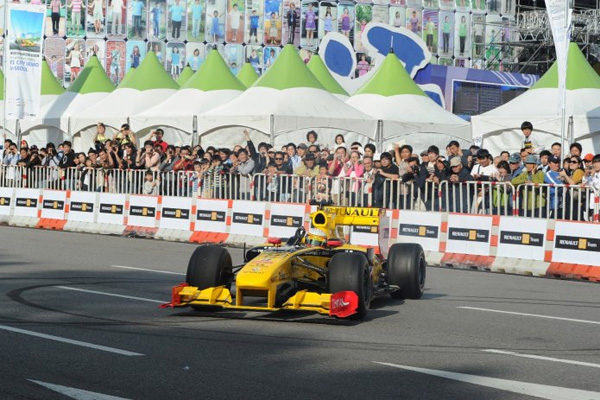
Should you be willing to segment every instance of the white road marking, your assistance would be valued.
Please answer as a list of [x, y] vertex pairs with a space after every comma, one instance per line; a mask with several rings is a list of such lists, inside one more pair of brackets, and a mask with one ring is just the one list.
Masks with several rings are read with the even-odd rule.
[[495, 349], [486, 349], [481, 351], [485, 352], [497, 354], [508, 355], [525, 358], [555, 362], [589, 367], [596, 368], [600, 368], [600, 364], [564, 359], [542, 356], [530, 354], [526, 354], [514, 352]]
[[515, 393], [551, 400], [571, 400], [575, 399], [600, 400], [600, 392], [595, 392], [548, 385], [539, 384], [481, 376], [431, 369], [421, 368], [396, 364], [374, 361], [374, 363], [387, 366], [453, 380]]
[[125, 269], [136, 270], [159, 273], [184, 276], [187, 274], [177, 272], [161, 270], [149, 269], [137, 267], [124, 266], [118, 265], [110, 265], [110, 267], [115, 268]]
[[144, 354], [129, 351], [95, 344], [66, 338], [32, 331], [16, 328], [9, 326], [4, 325], [0, 325], [0, 330], [4, 330], [7, 331], [36, 337], [55, 341], [74, 345], [93, 349], [117, 354], [127, 356], [143, 356]]
[[55, 286], [61, 289], [81, 292], [94, 294], [108, 296], [128, 299], [142, 301], [151, 302], [161, 304], [165, 303], [165, 301], [139, 297], [124, 295], [117, 294], [86, 289], [76, 288], [64, 286]]
[[78, 400], [129, 400], [121, 397], [107, 395], [100, 393], [83, 390], [65, 386], [48, 383], [31, 379], [28, 379], [29, 381], [37, 384], [68, 397]]
[[463, 309], [500, 313], [514, 315], [533, 317], [547, 319], [559, 320], [564, 321], [581, 323], [590, 324], [600, 325], [600, 321], [577, 319], [544, 315], [508, 311], [491, 309], [475, 307], [464, 306], [460, 306], [456, 308]]

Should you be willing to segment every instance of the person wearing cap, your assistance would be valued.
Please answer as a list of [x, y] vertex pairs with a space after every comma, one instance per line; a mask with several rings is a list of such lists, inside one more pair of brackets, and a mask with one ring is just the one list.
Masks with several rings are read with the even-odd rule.
[[594, 157], [594, 154], [590, 153], [587, 153], [584, 157], [583, 159], [584, 165], [586, 171], [592, 169], [592, 161]]
[[449, 162], [449, 170], [447, 174], [448, 188], [447, 186], [448, 196], [444, 196], [443, 200], [447, 199], [449, 200], [448, 209], [451, 212], [468, 212], [468, 209], [471, 203], [469, 196], [470, 192], [464, 182], [473, 181], [473, 178], [469, 172], [464, 166], [462, 161], [462, 157], [458, 156], [453, 156]]
[[474, 179], [480, 181], [489, 181], [491, 177], [497, 174], [497, 170], [494, 164], [493, 164], [491, 155], [488, 150], [484, 149], [480, 149], [477, 153], [476, 157], [477, 159], [477, 164], [472, 167], [471, 174]]
[[317, 176], [319, 172], [319, 168], [316, 164], [316, 159], [315, 155], [311, 153], [307, 153], [303, 159], [303, 163], [297, 167], [294, 171], [295, 175], [307, 177], [311, 178]]
[[544, 184], [544, 172], [535, 170], [538, 162], [536, 155], [530, 154], [525, 161], [525, 168], [521, 174], [511, 180], [511, 183], [516, 187], [520, 185], [530, 185], [520, 190], [521, 198], [519, 213], [520, 216], [537, 217], [546, 218], [545, 199], [543, 193], [540, 193], [540, 190], [534, 190], [534, 188], [531, 184]]
[[591, 164], [592, 168], [590, 169], [586, 169], [586, 175], [584, 181], [585, 186], [591, 187], [598, 193], [600, 193], [600, 154], [596, 154], [591, 160]]
[[521, 125], [521, 130], [524, 136], [523, 143], [523, 148], [527, 149], [529, 154], [536, 154], [544, 150], [543, 146], [537, 141], [533, 134], [533, 127], [532, 123], [528, 121], [524, 121]]
[[[563, 183], [560, 177], [560, 159], [552, 155], [548, 159], [548, 170], [545, 172], [544, 181], [545, 184], [554, 185], [562, 185]], [[556, 192], [557, 188], [551, 185], [548, 190], [549, 192], [549, 201], [550, 217], [554, 217], [556, 212], [559, 210], [559, 204], [560, 196], [556, 196]]]
[[508, 162], [509, 162], [510, 170], [510, 175], [511, 179], [516, 177], [522, 173], [524, 167], [522, 163], [521, 162], [521, 158], [519, 154], [520, 153], [514, 153], [510, 155]]

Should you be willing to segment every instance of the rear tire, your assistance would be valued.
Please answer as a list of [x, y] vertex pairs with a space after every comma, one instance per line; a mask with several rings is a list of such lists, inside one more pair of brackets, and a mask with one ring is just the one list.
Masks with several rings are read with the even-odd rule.
[[233, 277], [231, 256], [227, 250], [221, 247], [213, 245], [198, 246], [190, 258], [186, 275], [186, 282], [191, 286], [197, 287], [201, 290], [207, 288], [226, 285], [229, 289]]
[[366, 315], [371, 299], [372, 287], [367, 259], [363, 254], [359, 253], [350, 252], [348, 253], [338, 253], [333, 256], [329, 263], [329, 289], [331, 294], [342, 291], [354, 291], [358, 297], [358, 304], [357, 313], [349, 318], [358, 319], [362, 319]]
[[418, 299], [423, 296], [426, 274], [426, 263], [423, 249], [420, 244], [410, 243], [396, 243], [390, 247], [388, 255], [387, 267], [389, 284], [399, 286], [400, 289], [390, 293], [391, 297], [398, 299]]

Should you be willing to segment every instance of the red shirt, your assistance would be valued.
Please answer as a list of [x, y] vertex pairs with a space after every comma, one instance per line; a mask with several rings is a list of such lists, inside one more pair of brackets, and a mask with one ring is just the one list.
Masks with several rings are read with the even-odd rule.
[[153, 143], [154, 146], [160, 145], [162, 149], [165, 153], [168, 146], [168, 145], [165, 141], [161, 140], [155, 140]]

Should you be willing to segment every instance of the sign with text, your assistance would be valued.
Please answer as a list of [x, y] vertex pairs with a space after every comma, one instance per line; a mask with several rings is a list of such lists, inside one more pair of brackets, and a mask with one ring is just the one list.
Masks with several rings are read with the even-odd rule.
[[164, 229], [175, 229], [189, 231], [190, 229], [192, 198], [184, 197], [179, 197], [163, 196], [162, 201], [161, 218], [159, 222], [159, 228]]
[[451, 253], [467, 254], [488, 256], [490, 252], [490, 243], [492, 220], [492, 216], [478, 216], [458, 214], [448, 214], [448, 228], [446, 252]]
[[555, 228], [555, 234], [552, 262], [563, 262], [567, 263], [600, 266], [600, 231], [597, 224], [557, 221]]
[[546, 220], [540, 219], [505, 216], [500, 217], [497, 256], [544, 261], [545, 240], [547, 225]]
[[32, 217], [38, 217], [38, 204], [39, 200], [40, 190], [36, 189], [15, 189], [14, 204], [13, 216]]
[[199, 197], [196, 201], [196, 216], [195, 231], [223, 233], [227, 233], [227, 223], [226, 225], [228, 210], [228, 200], [199, 199]]
[[67, 218], [68, 221], [86, 222], [94, 222], [95, 211], [97, 207], [96, 202], [96, 193], [92, 192], [85, 192], [71, 191], [70, 206]]
[[409, 211], [401, 210], [399, 216], [398, 237], [397, 242], [402, 243], [420, 243], [424, 250], [433, 251], [439, 251], [440, 235], [440, 228], [442, 221], [442, 217], [441, 213], [429, 212]]
[[293, 236], [298, 228], [304, 225], [306, 205], [296, 204], [272, 203], [271, 206], [271, 213], [269, 221], [269, 236], [273, 237], [286, 238]]
[[244, 201], [233, 201], [232, 209], [231, 228], [230, 233], [233, 234], [254, 236], [258, 236], [262, 237], [264, 232], [263, 228], [267, 225], [264, 217], [266, 209], [266, 203], [262, 202]]
[[128, 225], [153, 228], [156, 227], [156, 213], [158, 209], [158, 196], [131, 195], [130, 198]]
[[60, 219], [65, 219], [66, 191], [47, 190], [43, 190], [42, 197], [41, 218]]

